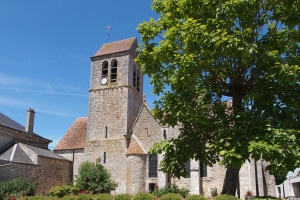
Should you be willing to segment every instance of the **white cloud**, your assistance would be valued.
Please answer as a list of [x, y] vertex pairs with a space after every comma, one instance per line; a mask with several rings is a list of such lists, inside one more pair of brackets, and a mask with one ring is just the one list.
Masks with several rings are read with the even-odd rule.
[[28, 106], [28, 102], [26, 102], [22, 100], [18, 100], [10, 98], [6, 98], [0, 97], [0, 104], [3, 105], [7, 106], [20, 107], [26, 107], [27, 104]]
[[0, 89], [13, 91], [20, 92], [26, 92], [40, 94], [52, 94], [57, 95], [78, 96], [85, 97], [88, 95], [87, 94], [80, 91], [76, 87], [72, 86], [60, 85], [56, 86], [46, 83], [40, 81], [34, 80], [27, 78], [10, 76], [2, 73], [0, 73]]
[[8, 87], [17, 86], [21, 86], [22, 88], [27, 87], [37, 87], [42, 88], [47, 90], [51, 90], [52, 88], [52, 86], [50, 84], [37, 81], [28, 78], [16, 77], [12, 76], [1, 73], [0, 74], [0, 86], [10, 86]]

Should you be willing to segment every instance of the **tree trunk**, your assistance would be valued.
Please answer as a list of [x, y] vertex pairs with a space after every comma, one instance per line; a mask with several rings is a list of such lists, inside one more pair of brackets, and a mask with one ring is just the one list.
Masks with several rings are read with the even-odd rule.
[[227, 168], [225, 177], [223, 185], [223, 188], [221, 194], [225, 194], [234, 195], [236, 194], [237, 186], [238, 186], [239, 170], [241, 169], [237, 168]]

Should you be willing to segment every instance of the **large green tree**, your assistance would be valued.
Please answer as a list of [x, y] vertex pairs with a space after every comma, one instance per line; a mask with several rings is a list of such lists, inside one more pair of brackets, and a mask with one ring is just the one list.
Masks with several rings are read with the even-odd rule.
[[202, 161], [209, 165], [219, 162], [227, 168], [223, 189], [222, 193], [235, 194], [239, 170], [245, 161], [251, 158], [258, 159], [262, 158], [270, 163], [268, 168], [271, 173], [285, 173], [299, 165], [300, 157], [299, 131], [300, 103], [300, 64], [300, 33], [299, 29], [300, 21], [300, 0], [153, 0], [152, 7], [157, 13], [159, 18], [143, 22], [137, 26], [142, 39], [137, 60], [142, 67], [144, 73], [150, 76], [154, 93], [161, 97], [155, 102], [154, 115], [164, 123], [174, 126], [179, 125], [180, 129], [180, 134], [178, 138], [156, 144], [152, 149], [159, 153], [164, 153], [164, 159], [161, 166], [164, 171], [178, 177], [184, 175], [184, 163], [191, 158]]

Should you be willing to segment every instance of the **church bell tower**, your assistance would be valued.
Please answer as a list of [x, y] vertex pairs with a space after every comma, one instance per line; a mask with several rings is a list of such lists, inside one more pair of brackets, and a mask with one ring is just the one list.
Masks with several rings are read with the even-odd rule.
[[88, 126], [87, 130], [86, 153], [88, 160], [93, 161], [100, 157], [105, 167], [109, 169], [114, 180], [119, 183], [117, 190], [120, 192], [126, 192], [126, 186], [121, 184], [126, 177], [126, 153], [127, 144], [125, 135], [130, 134], [132, 127], [143, 104], [143, 76], [138, 65], [134, 60], [137, 55], [137, 48], [138, 46], [136, 37], [123, 40], [104, 44], [92, 58], [89, 97]]

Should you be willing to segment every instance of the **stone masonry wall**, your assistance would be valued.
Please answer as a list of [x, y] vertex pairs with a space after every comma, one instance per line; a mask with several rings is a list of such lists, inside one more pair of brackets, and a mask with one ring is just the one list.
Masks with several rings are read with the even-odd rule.
[[126, 193], [132, 194], [136, 194], [140, 192], [145, 192], [145, 188], [146, 170], [146, 155], [144, 154], [132, 154], [127, 156], [127, 167], [126, 180], [126, 184], [127, 188], [126, 189]]
[[11, 163], [11, 165], [3, 167], [0, 167], [0, 181], [6, 180], [10, 180], [16, 178], [26, 178], [34, 182], [36, 186], [36, 194], [41, 194], [42, 192], [46, 192], [52, 187], [58, 185], [66, 185], [70, 183], [71, 167], [71, 162], [64, 160], [55, 159], [46, 157], [39, 156], [39, 165], [34, 165], [18, 163]]
[[105, 138], [105, 133], [107, 130], [107, 138], [122, 138], [124, 133], [125, 135], [128, 130], [127, 125], [127, 102], [128, 90], [125, 88], [112, 88], [114, 89], [98, 90], [94, 92], [90, 92], [90, 99], [89, 114], [88, 125], [87, 140], [101, 139]]
[[212, 188], [217, 188], [218, 195], [219, 194], [220, 194], [222, 190], [223, 184], [224, 179], [226, 170], [224, 167], [219, 165], [220, 164], [216, 164], [211, 167], [207, 167], [207, 177], [202, 177], [201, 180], [200, 192], [206, 196], [211, 196], [211, 192]]
[[[91, 141], [87, 141], [87, 146], [85, 154], [86, 158], [91, 162], [95, 162], [97, 158], [101, 158], [103, 163], [104, 167], [108, 169], [111, 174], [111, 178], [119, 185], [116, 189], [116, 193], [126, 193], [126, 170], [127, 166], [125, 153], [127, 145], [126, 139], [124, 138], [111, 138], [95, 140]], [[104, 151], [106, 153], [105, 164], [104, 161]]]
[[75, 149], [73, 150], [56, 150], [55, 152], [60, 155], [69, 160], [72, 161], [73, 165], [72, 177], [72, 181], [76, 180], [75, 179], [75, 177], [78, 173], [78, 170], [82, 162], [86, 161], [86, 158], [84, 153], [84, 149]]
[[163, 140], [163, 129], [161, 125], [155, 120], [150, 112], [146, 106], [144, 106], [135, 125], [134, 126], [133, 133], [138, 139], [141, 145], [144, 149], [146, 154], [147, 153], [151, 150], [150, 149], [154, 144]]

